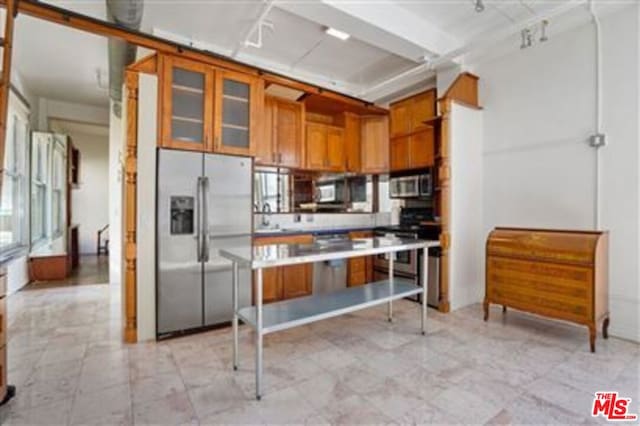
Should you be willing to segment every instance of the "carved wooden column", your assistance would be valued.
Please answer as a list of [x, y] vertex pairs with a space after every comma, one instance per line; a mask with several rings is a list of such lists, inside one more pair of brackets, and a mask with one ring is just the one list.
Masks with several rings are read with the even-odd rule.
[[451, 101], [447, 98], [439, 100], [439, 108], [441, 117], [440, 152], [440, 160], [438, 172], [438, 185], [440, 188], [440, 216], [441, 228], [440, 241], [441, 247], [440, 270], [440, 291], [439, 310], [442, 312], [450, 312], [450, 307], [449, 291], [450, 263], [449, 251], [450, 245], [450, 217], [451, 213], [450, 196], [450, 180], [451, 176], [450, 153], [450, 142], [449, 138], [450, 128], [450, 124], [449, 115], [451, 107]]
[[137, 296], [136, 292], [137, 282], [136, 272], [137, 268], [136, 222], [137, 218], [137, 169], [138, 89], [138, 72], [127, 70], [125, 76], [127, 98], [126, 121], [125, 180], [124, 214], [125, 218], [124, 243], [125, 268], [124, 279], [124, 298], [123, 302], [125, 322], [124, 331], [124, 341], [128, 343], [135, 343], [137, 339]]

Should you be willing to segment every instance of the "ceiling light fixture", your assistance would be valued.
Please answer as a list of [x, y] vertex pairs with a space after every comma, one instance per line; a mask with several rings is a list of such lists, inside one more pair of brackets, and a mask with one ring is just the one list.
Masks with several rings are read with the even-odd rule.
[[482, 0], [475, 0], [475, 11], [479, 13], [483, 12], [486, 9]]
[[343, 41], [345, 41], [350, 38], [350, 34], [347, 33], [336, 29], [332, 27], [327, 27], [325, 31], [326, 33], [327, 34], [337, 38]]

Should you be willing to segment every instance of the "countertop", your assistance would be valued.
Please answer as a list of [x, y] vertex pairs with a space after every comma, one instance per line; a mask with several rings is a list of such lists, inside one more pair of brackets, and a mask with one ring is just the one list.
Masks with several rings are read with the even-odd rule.
[[323, 226], [300, 228], [295, 228], [285, 227], [273, 230], [272, 229], [258, 230], [254, 230], [253, 237], [274, 237], [279, 236], [300, 235], [309, 234], [318, 235], [340, 233], [346, 233], [356, 231], [370, 231], [378, 226], [372, 225], [352, 225], [350, 226]]
[[394, 238], [384, 237], [376, 237], [374, 238], [362, 238], [339, 243], [317, 244], [276, 244], [261, 246], [251, 246], [220, 250], [220, 255], [225, 258], [256, 269], [296, 264], [317, 262], [401, 251], [422, 249], [439, 246], [439, 241]]

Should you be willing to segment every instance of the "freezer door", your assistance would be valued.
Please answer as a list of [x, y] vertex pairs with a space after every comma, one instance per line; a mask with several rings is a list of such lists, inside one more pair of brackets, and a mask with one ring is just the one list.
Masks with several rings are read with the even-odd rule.
[[203, 154], [168, 150], [158, 150], [157, 230], [157, 333], [161, 334], [203, 326], [203, 299], [202, 262], [197, 261], [201, 250], [198, 246], [202, 234], [199, 230], [199, 225], [203, 218], [199, 213], [203, 195], [199, 188], [203, 167]]
[[[205, 155], [206, 196], [206, 224], [207, 230], [204, 275], [204, 297], [205, 325], [209, 325], [232, 321], [232, 294], [231, 263], [219, 255], [219, 249], [224, 248], [240, 247], [247, 248], [251, 246], [252, 210], [252, 162], [250, 158], [215, 155]], [[239, 286], [239, 307], [249, 306], [251, 300], [251, 270], [241, 268]]]

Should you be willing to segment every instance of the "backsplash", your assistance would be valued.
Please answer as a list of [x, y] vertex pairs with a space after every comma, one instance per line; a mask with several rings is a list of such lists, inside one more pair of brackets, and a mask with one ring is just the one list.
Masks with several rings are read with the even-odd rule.
[[[266, 215], [269, 222], [268, 227], [272, 227], [302, 229], [323, 227], [366, 226], [382, 226], [391, 224], [391, 213], [386, 212], [384, 213], [364, 213], [360, 214], [356, 213], [340, 214], [303, 213], [299, 214], [280, 214]], [[262, 228], [263, 214], [254, 214], [254, 229]], [[299, 222], [294, 221], [297, 217], [301, 218]]]

